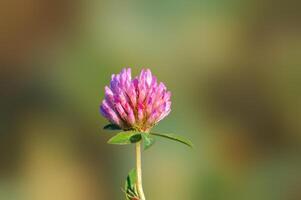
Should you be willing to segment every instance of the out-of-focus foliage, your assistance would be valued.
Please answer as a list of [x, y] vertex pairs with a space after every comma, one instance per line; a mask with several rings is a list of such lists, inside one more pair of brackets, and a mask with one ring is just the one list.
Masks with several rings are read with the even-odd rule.
[[127, 1], [15, 0], [2, 0], [0, 8], [0, 72], [1, 79], [0, 150], [0, 200], [78, 200], [121, 199], [125, 196], [117, 186], [123, 187], [124, 176], [133, 165], [134, 149], [129, 146], [113, 146], [106, 143], [111, 136], [101, 129], [107, 122], [98, 113], [99, 105], [103, 97], [104, 86], [108, 84], [111, 74], [119, 72], [122, 67], [131, 66], [135, 75], [144, 67], [149, 67], [158, 78], [164, 81], [173, 94], [173, 105], [171, 114], [153, 131], [178, 133], [192, 140], [196, 147], [193, 151], [159, 139], [155, 147], [144, 152], [143, 159], [144, 185], [147, 198], [153, 200], [201, 200], [297, 200], [301, 199], [300, 180], [301, 127], [300, 123], [301, 73], [300, 2], [291, 0], [285, 1], [258, 0], [230, 1], [203, 0], [181, 1], [172, 0], [160, 1]]

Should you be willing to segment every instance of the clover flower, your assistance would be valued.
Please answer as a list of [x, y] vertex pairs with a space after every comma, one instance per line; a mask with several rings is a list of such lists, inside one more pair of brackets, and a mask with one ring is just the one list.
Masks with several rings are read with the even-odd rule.
[[139, 76], [132, 79], [131, 70], [130, 68], [124, 68], [120, 74], [114, 75], [113, 73], [110, 85], [105, 87], [105, 98], [100, 107], [100, 111], [104, 117], [108, 119], [112, 123], [124, 130], [136, 130], [145, 132], [149, 131], [152, 127], [169, 114], [171, 110], [171, 93], [162, 82], [158, 83], [156, 77], [152, 75], [150, 69], [142, 70]]
[[146, 200], [142, 185], [142, 157], [141, 159], [142, 144], [144, 150], [150, 148], [155, 142], [155, 137], [159, 137], [179, 142], [191, 147], [192, 147], [192, 143], [188, 140], [178, 135], [167, 133], [155, 133], [151, 131], [152, 127], [155, 125], [169, 114], [171, 110], [171, 93], [162, 82], [158, 83], [156, 78], [149, 69], [143, 69], [140, 74], [140, 75], [132, 79], [131, 70], [130, 68], [124, 68], [119, 75], [112, 74], [110, 85], [105, 87], [105, 97], [100, 106], [100, 111], [103, 116], [109, 120], [111, 124], [104, 127], [104, 129], [111, 130], [123, 130], [111, 138], [108, 142], [110, 144], [124, 145], [135, 144], [136, 148], [136, 165], [135, 169], [131, 170], [127, 177], [124, 189], [126, 200]]

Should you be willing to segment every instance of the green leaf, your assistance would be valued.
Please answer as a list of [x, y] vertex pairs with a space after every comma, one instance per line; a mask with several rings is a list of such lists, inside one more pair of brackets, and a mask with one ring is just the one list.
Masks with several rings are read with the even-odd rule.
[[150, 148], [155, 142], [155, 138], [151, 137], [152, 136], [148, 133], [142, 133], [143, 142], [144, 150], [146, 150]]
[[109, 124], [103, 127], [105, 128], [102, 129], [109, 130], [121, 130], [121, 129], [118, 125], [114, 124]]
[[183, 137], [173, 134], [169, 134], [155, 133], [151, 132], [153, 133], [150, 133], [150, 134], [161, 137], [172, 140], [182, 143], [190, 147], [193, 147], [193, 145], [191, 141]]
[[108, 142], [110, 144], [124, 145], [129, 144], [135, 143], [141, 140], [141, 134], [136, 132], [130, 131], [124, 131], [126, 132], [121, 132], [111, 138]]
[[137, 133], [130, 138], [131, 143], [135, 143], [139, 142], [142, 138], [141, 134], [139, 133]]
[[127, 179], [126, 183], [127, 187], [128, 189], [128, 187], [132, 189], [134, 188], [137, 180], [136, 169], [132, 169], [129, 173], [127, 177]]
[[138, 199], [138, 195], [139, 196], [137, 191], [136, 182], [137, 180], [136, 169], [132, 169], [129, 173], [126, 180], [125, 185], [124, 191], [126, 195], [126, 199], [129, 200], [134, 199]]

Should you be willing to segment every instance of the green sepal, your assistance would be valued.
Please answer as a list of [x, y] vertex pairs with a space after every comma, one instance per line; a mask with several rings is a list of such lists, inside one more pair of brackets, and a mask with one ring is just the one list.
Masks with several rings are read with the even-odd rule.
[[137, 132], [131, 131], [124, 131], [126, 132], [121, 132], [114, 136], [110, 139], [109, 139], [108, 143], [110, 144], [125, 145], [135, 143], [141, 140], [141, 134]]
[[162, 137], [168, 139], [178, 142], [179, 142], [188, 146], [192, 148], [193, 148], [193, 145], [191, 141], [181, 136], [175, 135], [177, 134], [173, 134], [157, 133], [152, 132], [149, 134], [156, 136]]
[[155, 138], [154, 138], [148, 133], [142, 133], [141, 136], [142, 134], [143, 142], [143, 146], [144, 150], [146, 150], [150, 148], [155, 142]]
[[121, 129], [118, 125], [114, 124], [109, 124], [103, 127], [105, 128], [102, 129], [107, 130], [121, 130]]

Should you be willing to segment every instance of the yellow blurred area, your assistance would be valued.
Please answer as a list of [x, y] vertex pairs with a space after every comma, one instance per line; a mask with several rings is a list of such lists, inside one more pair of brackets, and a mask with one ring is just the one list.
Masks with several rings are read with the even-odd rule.
[[0, 200], [119, 200], [125, 198], [121, 190], [127, 173], [134, 167], [134, 146], [112, 146], [105, 142], [112, 136], [101, 128], [108, 122], [97, 112], [104, 93], [104, 86], [108, 84], [112, 73], [117, 73], [124, 67], [131, 67], [135, 76], [144, 67], [150, 68], [160, 81], [164, 82], [173, 94], [172, 114], [156, 127], [156, 131], [176, 133], [191, 139], [195, 146], [194, 151], [168, 141], [159, 140], [155, 146], [143, 153], [143, 171], [145, 192], [148, 200], [301, 200], [301, 128], [300, 124], [301, 72], [301, 21], [300, 2], [292, 0], [285, 1], [257, 0], [231, 1], [202, 0], [180, 1], [174, 0], [130, 1], [36, 0], [1, 0], [0, 5], [0, 71], [1, 89], [0, 140]]

